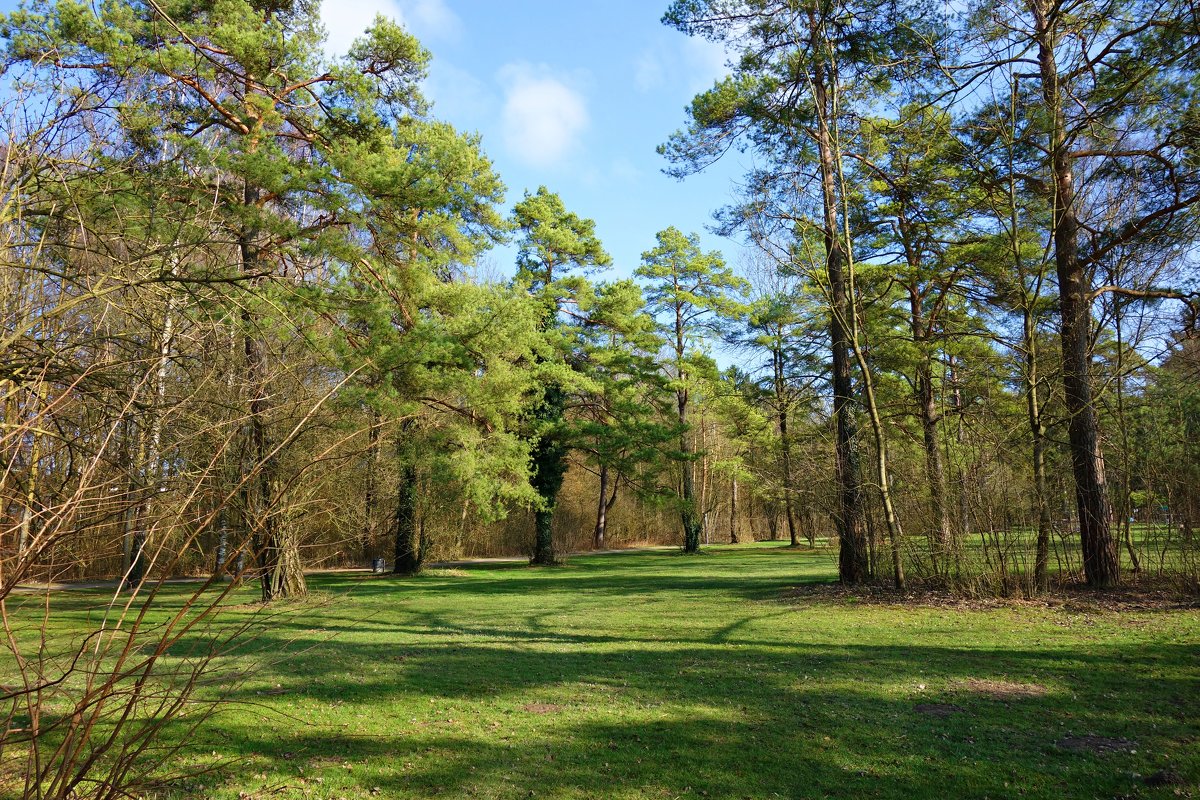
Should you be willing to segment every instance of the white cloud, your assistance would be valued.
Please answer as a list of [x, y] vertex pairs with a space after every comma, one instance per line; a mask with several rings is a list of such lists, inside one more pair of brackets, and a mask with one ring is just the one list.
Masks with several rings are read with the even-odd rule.
[[461, 21], [443, 0], [321, 0], [320, 15], [328, 34], [326, 49], [330, 55], [341, 55], [347, 51], [355, 39], [363, 35], [364, 31], [372, 25], [377, 15], [391, 18], [422, 39], [456, 38], [461, 30]]
[[683, 55], [691, 79], [689, 90], [696, 91], [710, 88], [715, 80], [724, 76], [729, 72], [726, 66], [727, 54], [723, 43], [709, 41], [700, 37], [688, 37], [683, 44]]
[[498, 100], [493, 86], [489, 86], [469, 72], [444, 60], [434, 59], [430, 66], [428, 77], [424, 85], [425, 94], [434, 104], [434, 115], [440, 119], [451, 121], [458, 127], [468, 130], [481, 128], [496, 117]]
[[640, 55], [635, 64], [635, 86], [639, 92], [645, 93], [663, 87], [666, 82], [665, 68], [657, 50], [647, 50]]
[[669, 39], [661, 39], [638, 56], [633, 65], [635, 87], [639, 92], [646, 93], [671, 87], [680, 87], [691, 95], [711, 87], [714, 81], [728, 73], [726, 65], [727, 55], [723, 44], [709, 41], [700, 37], [681, 37], [666, 33]]
[[446, 4], [445, 0], [408, 0], [402, 4], [412, 22], [414, 32], [422, 36], [442, 38], [457, 38], [461, 33], [461, 20]]
[[395, 0], [322, 0], [320, 11], [322, 20], [327, 32], [326, 51], [332, 55], [341, 55], [346, 53], [355, 39], [363, 35], [364, 31], [372, 25], [377, 15], [389, 17], [403, 24], [404, 20], [401, 8]]
[[545, 67], [533, 67], [527, 64], [508, 64], [497, 75], [506, 90], [502, 118], [504, 144], [513, 155], [531, 167], [548, 167], [560, 163], [578, 144], [579, 138], [588, 126], [589, 118], [584, 97]]

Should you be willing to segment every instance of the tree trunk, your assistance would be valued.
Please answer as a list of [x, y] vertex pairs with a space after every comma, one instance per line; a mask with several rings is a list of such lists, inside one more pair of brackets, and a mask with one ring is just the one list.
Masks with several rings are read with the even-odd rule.
[[213, 574], [217, 577], [223, 577], [225, 573], [228, 559], [228, 537], [227, 506], [223, 505], [218, 512], [218, 540]]
[[[247, 465], [250, 475], [243, 474], [245, 485], [243, 492], [245, 523], [259, 567], [262, 600], [265, 604], [279, 597], [307, 594], [298, 546], [291, 536], [281, 538], [275, 515], [273, 492], [277, 465], [268, 437], [269, 395], [265, 365], [265, 343], [255, 332], [252, 312], [247, 304], [241, 314], [246, 383], [251, 394], [248, 419], [251, 464]], [[258, 228], [252, 217], [261, 209], [262, 193], [258, 186], [244, 179], [242, 193], [242, 207], [251, 220], [242, 225], [238, 238], [238, 250], [242, 275], [247, 278], [252, 291], [262, 285], [262, 262]], [[250, 76], [243, 76], [243, 103], [250, 128], [245, 140], [246, 152], [256, 153], [262, 134], [261, 110], [254, 99], [257, 91]]]
[[[948, 574], [953, 547], [953, 534], [947, 501], [947, 491], [945, 474], [937, 428], [940, 417], [937, 407], [933, 383], [933, 368], [931, 355], [928, 351], [930, 334], [922, 306], [919, 291], [910, 287], [911, 328], [914, 342], [919, 349], [915, 390], [923, 436], [926, 478], [929, 485], [933, 528], [933, 571]], [[910, 267], [920, 267], [911, 262]]]
[[[534, 510], [535, 538], [531, 564], [535, 565], [550, 566], [558, 563], [555, 555], [553, 537], [553, 518], [559, 493], [567, 467], [567, 449], [552, 430], [542, 432], [533, 448], [530, 484], [542, 501], [542, 506]], [[560, 386], [551, 385], [546, 387], [538, 412], [539, 417], [545, 422], [557, 423], [562, 420], [566, 399], [565, 393]]]
[[786, 520], [791, 544], [793, 547], [798, 546], [797, 526], [795, 516], [793, 482], [793, 475], [790, 440], [787, 420], [788, 410], [785, 404], [780, 410], [778, 416], [778, 424], [781, 440], [781, 449], [783, 472], [783, 484]]
[[[23, 493], [23, 502], [17, 540], [16, 554], [19, 560], [25, 555], [35, 537], [34, 522], [37, 514], [38, 478], [41, 468], [41, 425], [34, 425], [30, 434], [31, 444], [27, 478]], [[40, 410], [40, 404], [34, 407], [33, 414], [35, 419]], [[37, 395], [40, 401], [44, 395], [44, 389], [39, 389]]]
[[[607, 522], [607, 516], [610, 505], [608, 497], [609, 469], [606, 465], [601, 465], [599, 476], [599, 486], [596, 521], [593, 539], [593, 549], [598, 550], [603, 549], [605, 545]], [[613, 495], [615, 500], [616, 489], [614, 488]]]
[[680, 437], [680, 448], [682, 456], [681, 519], [684, 531], [684, 553], [693, 554], [699, 553], [702, 533], [702, 521], [696, 510], [695, 469], [694, 454], [689, 433], [686, 429], [687, 421], [687, 392], [678, 392], [677, 397], [677, 406], [680, 425], [686, 428]]
[[152, 416], [149, 434], [148, 449], [138, 471], [143, 492], [133, 517], [134, 529], [130, 544], [129, 564], [126, 574], [126, 588], [133, 590], [140, 586], [145, 577], [146, 567], [145, 549], [148, 538], [147, 526], [150, 513], [149, 505], [158, 494], [158, 489], [164, 475], [161, 452], [166, 384], [170, 363], [170, 357], [174, 336], [174, 321], [170, 299], [168, 299], [163, 319], [163, 327], [157, 347], [157, 363], [155, 373], [155, 403], [150, 412]]
[[1037, 23], [1037, 41], [1043, 100], [1052, 126], [1049, 147], [1055, 195], [1053, 207], [1055, 262], [1059, 282], [1064, 392], [1069, 419], [1069, 440], [1075, 483], [1084, 571], [1087, 584], [1098, 589], [1118, 585], [1120, 578], [1117, 550], [1111, 531], [1112, 512], [1107, 491], [1097, 415], [1090, 375], [1090, 339], [1092, 319], [1089, 281], [1078, 255], [1078, 223], [1072, 159], [1067, 138], [1055, 54], [1057, 35], [1044, 0], [1030, 0]]
[[730, 544], [739, 544], [737, 528], [738, 494], [738, 481], [736, 475], [731, 478], [730, 524]]
[[398, 485], [395, 522], [395, 559], [393, 573], [401, 575], [414, 575], [420, 572], [422, 565], [421, 546], [417, 522], [417, 476], [415, 467], [411, 464], [406, 463], [401, 466]]
[[1042, 404], [1038, 397], [1037, 332], [1033, 327], [1032, 308], [1025, 307], [1025, 320], [1026, 406], [1030, 420], [1030, 434], [1033, 440], [1033, 497], [1037, 504], [1038, 522], [1038, 535], [1037, 548], [1033, 558], [1033, 585], [1042, 591], [1050, 588], [1050, 577], [1048, 573], [1050, 562], [1050, 496], [1046, 487], [1046, 459], [1045, 455], [1046, 439], [1045, 425], [1042, 421]]
[[[846, 323], [851, 315], [843, 262], [845, 257], [837, 216], [838, 201], [833, 146], [829, 122], [832, 117], [828, 83], [832, 83], [825, 66], [819, 59], [813, 69], [813, 90], [817, 113], [817, 145], [820, 164], [826, 269], [830, 295], [830, 337], [832, 364], [833, 411], [836, 424], [835, 444], [838, 503], [835, 522], [839, 538], [839, 577], [842, 583], [853, 585], [865, 582], [869, 576], [867, 544], [862, 525], [860, 470], [854, 403], [849, 331]], [[810, 9], [811, 52], [824, 53], [820, 24]]]
[[369, 563], [376, 554], [376, 528], [375, 524], [376, 508], [377, 475], [379, 458], [379, 435], [380, 415], [378, 411], [371, 409], [371, 424], [368, 430], [368, 447], [366, 457], [365, 483], [363, 504], [362, 551], [363, 558]]
[[1135, 575], [1141, 572], [1140, 560], [1132, 540], [1131, 521], [1131, 492], [1129, 427], [1126, 420], [1124, 397], [1124, 360], [1123, 319], [1120, 297], [1114, 299], [1114, 323], [1116, 338], [1116, 379], [1117, 421], [1121, 434], [1121, 461], [1120, 508], [1121, 514], [1119, 528]]

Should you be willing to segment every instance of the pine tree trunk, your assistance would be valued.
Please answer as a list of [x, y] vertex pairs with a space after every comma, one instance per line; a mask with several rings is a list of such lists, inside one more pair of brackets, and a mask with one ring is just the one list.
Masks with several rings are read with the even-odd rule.
[[[839, 560], [839, 577], [842, 583], [853, 585], [865, 582], [869, 577], [869, 561], [866, 538], [863, 531], [860, 470], [853, 390], [850, 337], [847, 322], [851, 316], [844, 266], [843, 244], [839, 234], [836, 170], [831, 132], [829, 126], [831, 106], [828, 90], [834, 79], [825, 64], [818, 60], [813, 69], [814, 100], [817, 107], [817, 146], [820, 165], [826, 270], [830, 294], [830, 339], [832, 363], [833, 410], [836, 426], [835, 443], [838, 502], [835, 520], [840, 545]], [[823, 53], [825, 43], [821, 37], [821, 25], [814, 10], [809, 9], [812, 53]]]
[[699, 553], [702, 533], [702, 521], [697, 512], [693, 452], [690, 435], [686, 428], [687, 424], [688, 398], [686, 391], [679, 391], [677, 395], [678, 418], [681, 428], [685, 428], [680, 437], [680, 449], [682, 456], [681, 519], [684, 531], [684, 552], [690, 554]]
[[[243, 493], [245, 520], [259, 568], [262, 601], [266, 603], [281, 597], [305, 595], [306, 589], [297, 543], [281, 540], [273, 507], [272, 487], [276, 466], [268, 438], [267, 421], [269, 404], [265, 370], [265, 350], [262, 340], [254, 333], [252, 313], [246, 308], [240, 317], [243, 327], [243, 350], [247, 385], [251, 393], [248, 420], [252, 477], [246, 481]], [[238, 242], [244, 275], [258, 276], [259, 254], [253, 229], [245, 228]], [[248, 208], [257, 206], [259, 191], [248, 183], [244, 186], [243, 203]], [[260, 278], [254, 277], [251, 285], [258, 285]]]
[[1078, 253], [1078, 224], [1073, 166], [1065, 131], [1065, 121], [1055, 55], [1057, 35], [1044, 0], [1030, 0], [1038, 23], [1037, 38], [1043, 100], [1052, 126], [1049, 145], [1055, 196], [1053, 213], [1054, 227], [1055, 264], [1059, 282], [1064, 395], [1069, 416], [1069, 440], [1075, 483], [1084, 571], [1087, 584], [1097, 589], [1118, 585], [1120, 578], [1116, 544], [1111, 531], [1112, 518], [1100, 445], [1099, 424], [1090, 376], [1090, 337], [1092, 324], [1090, 286]]

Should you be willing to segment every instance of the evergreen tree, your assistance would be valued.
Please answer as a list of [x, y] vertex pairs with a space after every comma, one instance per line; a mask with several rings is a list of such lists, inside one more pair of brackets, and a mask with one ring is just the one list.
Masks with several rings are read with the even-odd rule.
[[579, 366], [578, 323], [582, 318], [578, 299], [591, 293], [584, 275], [611, 265], [611, 259], [594, 233], [594, 222], [567, 211], [560, 197], [541, 186], [533, 196], [528, 193], [513, 209], [512, 223], [519, 233], [517, 282], [528, 290], [541, 306], [539, 328], [548, 340], [551, 354], [540, 359], [542, 378], [541, 395], [529, 416], [532, 444], [530, 483], [539, 498], [535, 508], [535, 539], [531, 563], [541, 565], [556, 564], [553, 541], [553, 515], [568, 463], [570, 437], [566, 422], [569, 386], [575, 379], [571, 370]]
[[745, 292], [745, 281], [734, 275], [717, 251], [702, 252], [697, 234], [687, 236], [672, 226], [656, 234], [657, 246], [643, 253], [642, 264], [635, 274], [647, 282], [647, 302], [650, 313], [654, 315], [667, 342], [668, 363], [680, 431], [679, 442], [681, 474], [679, 498], [685, 553], [698, 553], [703, 534], [703, 518], [697, 507], [694, 465], [696, 454], [692, 434], [688, 431], [690, 403], [700, 357], [705, 341], [719, 335], [721, 325], [743, 312], [736, 295]]

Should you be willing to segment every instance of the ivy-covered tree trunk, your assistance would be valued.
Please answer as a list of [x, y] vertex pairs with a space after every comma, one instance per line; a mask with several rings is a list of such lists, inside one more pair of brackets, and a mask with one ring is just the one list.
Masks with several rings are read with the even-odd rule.
[[[535, 532], [534, 551], [531, 558], [531, 564], [545, 566], [557, 565], [553, 539], [553, 519], [558, 497], [567, 468], [568, 449], [552, 430], [542, 434], [533, 448], [530, 484], [541, 499], [541, 507], [534, 510]], [[537, 412], [540, 423], [555, 423], [561, 421], [564, 412], [566, 397], [564, 390], [556, 385], [547, 388]]]
[[417, 519], [417, 493], [418, 485], [416, 469], [412, 464], [401, 465], [398, 483], [395, 522], [395, 530], [394, 573], [401, 575], [415, 575], [421, 571], [423, 556]]

